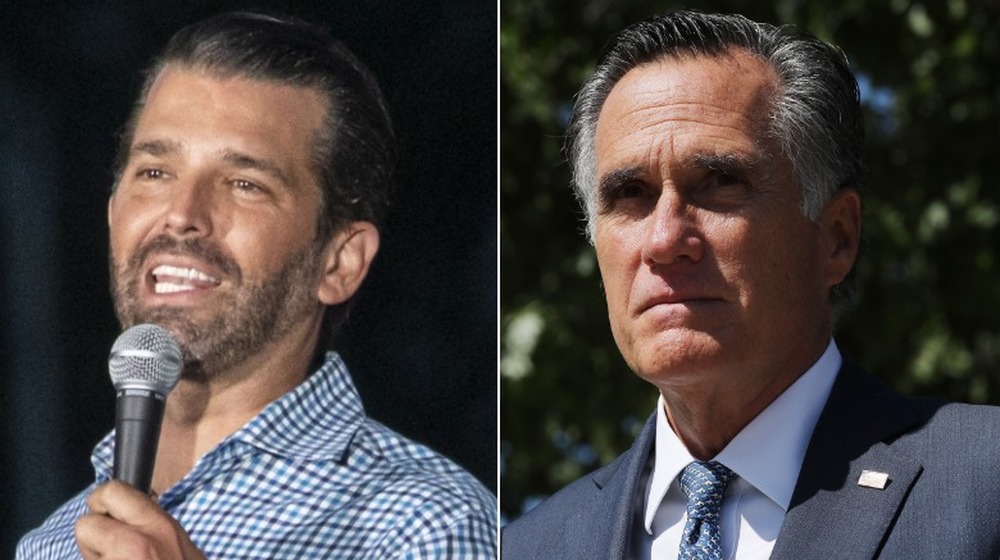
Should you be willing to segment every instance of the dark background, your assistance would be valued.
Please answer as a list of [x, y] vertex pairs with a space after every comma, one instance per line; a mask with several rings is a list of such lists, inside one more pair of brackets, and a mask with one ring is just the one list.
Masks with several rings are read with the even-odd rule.
[[592, 71], [602, 46], [614, 32], [656, 13], [684, 7], [744, 14], [759, 21], [799, 26], [843, 48], [859, 80], [867, 127], [864, 232], [869, 244], [859, 268], [861, 299], [839, 326], [836, 336], [840, 348], [902, 393], [931, 394], [974, 403], [1000, 404], [1000, 193], [996, 171], [1000, 153], [1000, 5], [996, 1], [955, 0], [841, 0], [833, 3], [796, 0], [634, 0], [618, 2], [558, 0], [504, 0], [500, 5], [501, 257], [501, 510], [510, 520], [555, 490], [623, 453], [655, 406], [656, 390], [629, 372], [612, 339], [594, 254], [582, 235], [582, 215], [572, 194], [560, 147], [573, 95]]
[[108, 290], [106, 205], [117, 134], [139, 89], [141, 69], [180, 26], [220, 11], [248, 8], [293, 15], [325, 25], [371, 66], [386, 93], [398, 132], [400, 157], [397, 200], [384, 228], [382, 248], [352, 316], [341, 347], [370, 414], [404, 434], [424, 442], [460, 462], [496, 492], [496, 376], [497, 272], [496, 7], [492, 3], [463, 1], [165, 2], [124, 0], [63, 3], [24, 1], [7, 2], [0, 10], [0, 411], [0, 557], [12, 557], [15, 540], [92, 480], [90, 449], [113, 425], [114, 398], [107, 372], [107, 353], [118, 332]]

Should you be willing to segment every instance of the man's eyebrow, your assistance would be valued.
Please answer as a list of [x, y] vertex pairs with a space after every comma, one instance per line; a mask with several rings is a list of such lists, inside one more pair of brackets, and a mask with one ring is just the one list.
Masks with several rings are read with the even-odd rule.
[[181, 151], [181, 144], [178, 142], [161, 139], [136, 142], [130, 149], [130, 155], [141, 154], [146, 154], [154, 156], [162, 156]]
[[640, 166], [630, 166], [628, 167], [614, 169], [602, 175], [599, 180], [598, 187], [598, 191], [599, 199], [605, 199], [613, 193], [620, 186], [642, 175], [643, 171]]
[[691, 160], [694, 167], [706, 169], [721, 173], [735, 177], [743, 177], [752, 172], [759, 167], [762, 158], [755, 154], [740, 154], [730, 152], [721, 154], [701, 153], [692, 156]]
[[227, 150], [222, 153], [221, 160], [241, 169], [247, 169], [259, 171], [269, 175], [287, 185], [290, 184], [286, 175], [276, 162], [268, 159], [255, 157], [245, 153]]

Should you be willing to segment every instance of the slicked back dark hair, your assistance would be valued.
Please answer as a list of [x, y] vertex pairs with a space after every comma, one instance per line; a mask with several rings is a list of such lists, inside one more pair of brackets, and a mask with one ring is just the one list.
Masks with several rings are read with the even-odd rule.
[[[632, 25], [617, 34], [604, 49], [594, 72], [577, 94], [567, 134], [566, 151], [572, 169], [574, 190], [586, 213], [588, 238], [592, 241], [597, 210], [597, 172], [595, 142], [597, 122], [603, 105], [614, 86], [630, 70], [640, 65], [664, 59], [688, 57], [724, 57], [735, 48], [759, 58], [773, 69], [780, 83], [766, 115], [768, 125], [765, 134], [776, 140], [791, 163], [800, 188], [803, 215], [815, 220], [836, 191], [847, 186], [860, 191], [864, 172], [862, 160], [864, 130], [857, 83], [841, 50], [795, 28], [754, 22], [742, 16], [681, 11], [653, 17]], [[856, 288], [856, 265], [844, 280], [830, 291], [831, 300], [837, 313], [852, 299]]]
[[[127, 162], [138, 119], [153, 84], [167, 64], [200, 71], [222, 78], [237, 77], [314, 89], [326, 98], [326, 113], [323, 124], [312, 141], [312, 167], [321, 190], [321, 204], [318, 210], [316, 243], [320, 246], [352, 221], [367, 221], [379, 226], [385, 216], [393, 189], [393, 171], [396, 163], [395, 140], [389, 112], [382, 93], [373, 75], [357, 57], [320, 27], [300, 20], [252, 13], [237, 12], [221, 14], [187, 26], [176, 33], [145, 74], [145, 81], [130, 118], [123, 131], [116, 162], [116, 186]], [[346, 317], [348, 305], [330, 307], [325, 315], [327, 344]]]
[[238, 12], [223, 14], [189, 25], [176, 33], [145, 74], [145, 83], [121, 139], [116, 166], [118, 179], [127, 161], [138, 118], [154, 80], [168, 64], [204, 71], [221, 78], [240, 77], [314, 89], [324, 94], [327, 102], [325, 123], [313, 143], [313, 164], [323, 195], [317, 238], [324, 240], [351, 221], [368, 221], [379, 225], [385, 214], [393, 188], [392, 176], [395, 163], [395, 140], [388, 109], [374, 76], [349, 50], [319, 27], [301, 20]]

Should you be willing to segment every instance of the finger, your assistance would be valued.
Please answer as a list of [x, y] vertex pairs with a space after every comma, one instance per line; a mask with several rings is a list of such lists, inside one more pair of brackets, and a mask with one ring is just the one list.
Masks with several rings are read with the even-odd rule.
[[87, 499], [87, 505], [91, 512], [110, 516], [116, 519], [126, 521], [131, 525], [141, 525], [148, 524], [161, 515], [161, 511], [157, 503], [153, 501], [150, 497], [131, 486], [119, 481], [111, 481], [97, 488]]
[[130, 527], [122, 522], [103, 515], [90, 513], [79, 518], [75, 527], [75, 535], [78, 547], [85, 560], [93, 560], [97, 559], [108, 560], [146, 558], [151, 557], [152, 551], [150, 541], [141, 533]]

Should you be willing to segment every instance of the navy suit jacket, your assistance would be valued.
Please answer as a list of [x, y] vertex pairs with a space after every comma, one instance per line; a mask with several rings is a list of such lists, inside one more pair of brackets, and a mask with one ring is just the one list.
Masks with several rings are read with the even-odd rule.
[[[771, 558], [782, 559], [1000, 559], [1000, 407], [976, 406], [899, 395], [846, 358], [809, 443], [795, 489]], [[655, 415], [650, 418], [631, 449], [610, 464], [578, 480], [504, 528], [501, 537], [501, 555], [504, 560], [568, 558], [610, 560], [626, 558], [643, 491], [638, 487], [655, 441]], [[863, 469], [887, 473], [890, 481], [883, 490], [857, 484]]]

